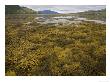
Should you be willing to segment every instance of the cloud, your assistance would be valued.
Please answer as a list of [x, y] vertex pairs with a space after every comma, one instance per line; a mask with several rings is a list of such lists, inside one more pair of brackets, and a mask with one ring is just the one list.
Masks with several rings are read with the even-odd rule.
[[98, 10], [106, 8], [106, 6], [104, 5], [22, 5], [20, 6], [24, 6], [32, 9], [38, 11], [47, 10], [51, 10], [61, 13], [72, 13], [84, 11], [91, 10]]

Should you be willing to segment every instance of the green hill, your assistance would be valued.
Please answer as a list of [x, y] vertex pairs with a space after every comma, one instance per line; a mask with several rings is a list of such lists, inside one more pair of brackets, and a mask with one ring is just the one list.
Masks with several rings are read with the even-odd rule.
[[90, 19], [101, 20], [105, 21], [106, 19], [106, 9], [101, 9], [103, 10], [91, 11], [80, 12], [76, 14], [77, 16], [86, 18]]
[[5, 8], [5, 14], [36, 14], [37, 12], [31, 9], [24, 7], [22, 7], [18, 5], [6, 5]]

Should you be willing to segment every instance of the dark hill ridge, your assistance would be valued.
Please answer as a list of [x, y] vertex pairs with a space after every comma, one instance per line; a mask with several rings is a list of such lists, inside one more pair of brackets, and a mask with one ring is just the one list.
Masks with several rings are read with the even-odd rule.
[[6, 5], [5, 8], [5, 14], [12, 14], [17, 12], [17, 11], [21, 9], [21, 7], [17, 5]]
[[5, 8], [5, 14], [36, 14], [37, 12], [33, 10], [26, 7], [22, 7], [18, 5], [6, 5]]
[[38, 14], [59, 14], [59, 13], [54, 11], [48, 10], [44, 10], [42, 11], [38, 11]]

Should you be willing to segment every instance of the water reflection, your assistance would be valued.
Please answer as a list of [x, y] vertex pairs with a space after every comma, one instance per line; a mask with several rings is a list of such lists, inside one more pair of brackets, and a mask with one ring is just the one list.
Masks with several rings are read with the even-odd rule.
[[77, 17], [73, 16], [53, 16], [45, 15], [41, 15], [43, 16], [39, 16], [34, 19], [39, 23], [44, 24], [51, 24], [60, 25], [58, 24], [67, 25], [72, 23], [76, 24], [81, 23], [83, 21], [89, 21], [102, 24], [105, 24], [105, 21], [97, 20], [90, 20], [86, 18]]

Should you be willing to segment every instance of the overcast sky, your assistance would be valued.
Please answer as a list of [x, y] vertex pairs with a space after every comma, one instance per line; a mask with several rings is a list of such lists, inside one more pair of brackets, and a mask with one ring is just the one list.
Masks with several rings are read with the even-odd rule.
[[107, 7], [104, 5], [20, 5], [22, 6], [30, 8], [37, 11], [48, 10], [57, 11], [55, 12], [64, 13], [72, 13], [85, 11], [90, 10], [97, 10], [104, 9]]

